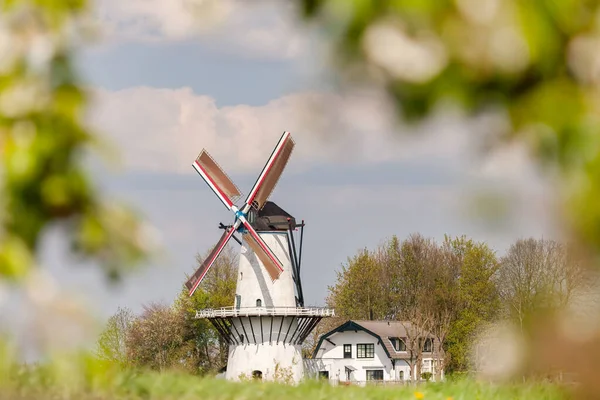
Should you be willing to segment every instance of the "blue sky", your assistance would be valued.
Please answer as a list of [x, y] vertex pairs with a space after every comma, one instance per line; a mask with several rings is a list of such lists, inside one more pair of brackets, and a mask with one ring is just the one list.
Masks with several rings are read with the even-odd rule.
[[[306, 220], [303, 279], [307, 303], [321, 306], [341, 264], [362, 247], [373, 247], [394, 234], [403, 239], [414, 231], [441, 240], [445, 234], [466, 235], [487, 242], [501, 254], [517, 237], [554, 235], [554, 225], [548, 216], [552, 198], [549, 187], [540, 179], [522, 148], [512, 144], [486, 156], [478, 155], [479, 138], [490, 134], [498, 124], [495, 118], [466, 119], [449, 109], [413, 129], [394, 124], [386, 101], [376, 90], [363, 88], [334, 91], [331, 78], [337, 74], [322, 61], [326, 46], [296, 21], [288, 8], [273, 2], [254, 7], [244, 2], [223, 0], [214, 15], [220, 16], [220, 24], [209, 29], [207, 17], [194, 19], [181, 2], [173, 0], [103, 0], [96, 3], [96, 20], [105, 35], [78, 56], [79, 69], [94, 97], [88, 120], [120, 152], [122, 160], [120, 169], [94, 172], [106, 195], [125, 200], [141, 211], [161, 236], [163, 253], [159, 257], [116, 287], [107, 286], [98, 272], [69, 258], [59, 231], [47, 235], [42, 260], [60, 287], [85, 302], [90, 312], [104, 319], [122, 305], [139, 312], [143, 304], [155, 301], [172, 302], [187, 274], [193, 271], [196, 252], [207, 252], [219, 237], [218, 222], [228, 223], [232, 218], [193, 170], [191, 163], [205, 146], [244, 192], [248, 191], [283, 130], [291, 131], [297, 145], [289, 165], [271, 199], [297, 218]], [[492, 197], [503, 196], [512, 208], [494, 223], [477, 216], [474, 199], [481, 191]]]

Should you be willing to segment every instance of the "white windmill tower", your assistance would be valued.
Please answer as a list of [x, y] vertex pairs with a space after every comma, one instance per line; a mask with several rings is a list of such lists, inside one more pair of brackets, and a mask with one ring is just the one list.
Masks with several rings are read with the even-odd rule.
[[[244, 376], [269, 380], [278, 379], [277, 373], [294, 382], [300, 381], [305, 374], [301, 351], [302, 343], [322, 318], [335, 315], [333, 310], [321, 308], [305, 308], [300, 277], [301, 256], [304, 221], [297, 225], [295, 219], [268, 199], [284, 169], [294, 147], [294, 142], [289, 132], [284, 132], [244, 203], [238, 208], [233, 202], [241, 197], [239, 190], [204, 149], [192, 165], [226, 207], [234, 213], [235, 219], [232, 225], [219, 224], [224, 233], [207, 258], [186, 283], [191, 296], [232, 236], [241, 246], [235, 304], [232, 308], [197, 310], [196, 318], [208, 318], [219, 333], [229, 345], [229, 352], [226, 379], [237, 380]], [[300, 230], [300, 248], [297, 252], [293, 233], [299, 226]], [[235, 235], [236, 231], [242, 235], [243, 243]]]

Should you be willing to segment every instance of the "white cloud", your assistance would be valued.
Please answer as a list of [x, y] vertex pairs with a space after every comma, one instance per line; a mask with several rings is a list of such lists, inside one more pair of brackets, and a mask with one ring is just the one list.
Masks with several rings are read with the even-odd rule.
[[260, 169], [283, 130], [290, 130], [297, 143], [290, 169], [304, 169], [316, 163], [334, 163], [351, 164], [409, 161], [460, 163], [470, 148], [469, 131], [457, 116], [440, 116], [419, 127], [417, 134], [402, 134], [397, 131], [388, 105], [381, 97], [371, 93], [354, 93], [345, 95], [323, 92], [302, 92], [281, 97], [261, 106], [242, 105], [218, 107], [214, 99], [207, 96], [197, 95], [189, 88], [173, 89], [160, 89], [145, 87], [136, 87], [118, 91], [96, 90], [91, 112], [91, 123], [120, 148], [127, 168], [166, 172], [192, 173], [191, 164], [202, 148], [206, 148], [227, 171], [234, 172]]
[[309, 46], [308, 30], [301, 27], [292, 4], [270, 0], [254, 1], [224, 0], [97, 0], [93, 10], [93, 18], [97, 23], [105, 40], [109, 42], [155, 42], [184, 40], [192, 38], [200, 40], [208, 46], [222, 51], [249, 56], [273, 58], [294, 58], [306, 51]]

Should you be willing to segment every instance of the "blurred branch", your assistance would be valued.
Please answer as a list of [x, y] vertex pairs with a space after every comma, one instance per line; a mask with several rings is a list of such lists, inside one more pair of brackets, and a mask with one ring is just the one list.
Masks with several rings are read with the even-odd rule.
[[149, 231], [132, 212], [102, 199], [85, 167], [84, 154], [92, 148], [97, 138], [82, 123], [86, 99], [72, 62], [75, 40], [80, 40], [83, 32], [80, 20], [86, 10], [86, 2], [82, 0], [51, 2], [1, 1], [0, 32], [1, 42], [5, 44], [0, 62], [0, 152], [2, 163], [0, 217], [0, 276], [16, 281], [22, 280], [37, 263], [36, 254], [43, 234], [47, 228], [59, 222], [64, 225], [76, 253], [86, 258], [99, 261], [109, 277], [116, 279], [124, 268], [145, 258], [151, 246]]
[[600, 11], [600, 0], [574, 1], [463, 0], [375, 1], [300, 0], [299, 12], [305, 19], [320, 25], [335, 45], [338, 71], [351, 81], [365, 80], [384, 88], [390, 95], [404, 121], [420, 121], [429, 116], [440, 103], [454, 103], [473, 115], [483, 111], [498, 110], [509, 119], [502, 137], [506, 139], [515, 138], [528, 144], [540, 165], [561, 173], [565, 183], [564, 199], [568, 221], [578, 240], [584, 243], [596, 253], [600, 252], [600, 159], [600, 106], [599, 95], [600, 73], [597, 50], [600, 46], [600, 24], [597, 16]]

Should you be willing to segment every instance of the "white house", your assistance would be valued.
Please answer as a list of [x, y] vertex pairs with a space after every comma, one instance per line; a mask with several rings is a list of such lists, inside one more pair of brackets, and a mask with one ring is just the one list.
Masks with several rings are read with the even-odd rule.
[[[314, 352], [312, 360], [307, 360], [312, 373], [336, 382], [351, 382], [360, 384], [371, 381], [390, 381], [399, 382], [417, 379], [418, 372], [417, 361], [421, 360], [420, 374], [431, 372], [433, 381], [436, 376], [436, 368], [442, 360], [438, 357], [436, 341], [432, 335], [427, 333], [418, 338], [410, 323], [395, 321], [351, 321], [346, 322], [329, 332], [321, 336]], [[411, 364], [415, 365], [413, 375], [411, 379]], [[439, 375], [443, 380], [443, 368]], [[417, 346], [421, 346], [420, 355], [418, 350]]]

